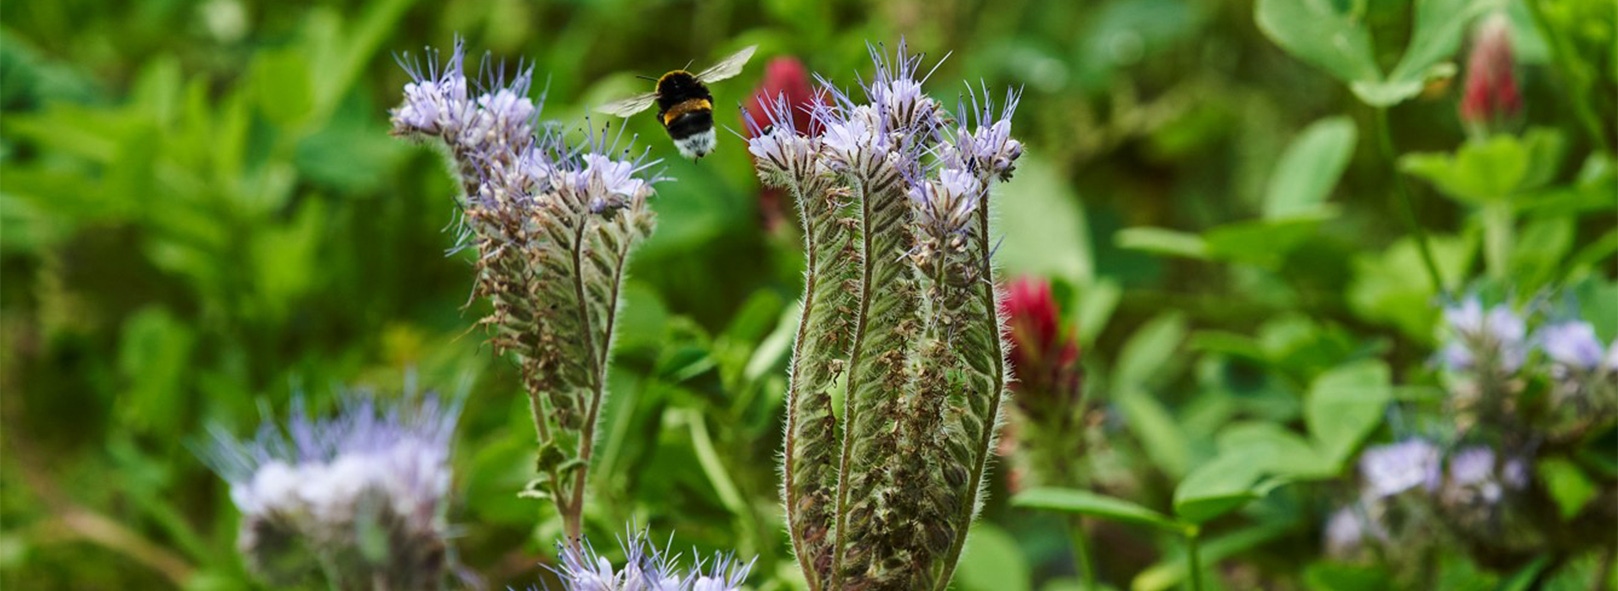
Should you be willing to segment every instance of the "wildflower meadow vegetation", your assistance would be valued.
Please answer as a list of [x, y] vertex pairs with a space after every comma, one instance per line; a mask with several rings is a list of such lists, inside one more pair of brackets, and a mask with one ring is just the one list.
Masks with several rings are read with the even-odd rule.
[[[309, 4], [215, 0], [0, 3], [0, 586], [9, 589], [368, 589], [1158, 591], [1163, 590], [1618, 589], [1618, 8], [1609, 0], [1241, 0], [590, 2], [343, 0]], [[624, 118], [598, 109], [752, 48], [751, 60], [701, 93]], [[717, 147], [693, 162], [670, 141], [712, 121]]]

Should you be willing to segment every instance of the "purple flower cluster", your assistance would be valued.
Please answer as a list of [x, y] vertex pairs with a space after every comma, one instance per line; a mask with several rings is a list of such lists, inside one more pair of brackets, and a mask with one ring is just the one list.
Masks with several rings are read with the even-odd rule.
[[[254, 571], [273, 584], [286, 584], [312, 576], [321, 558], [339, 557], [338, 571], [363, 578], [367, 572], [425, 580], [444, 573], [443, 510], [451, 479], [449, 453], [459, 406], [444, 405], [435, 396], [409, 397], [391, 405], [380, 405], [369, 394], [351, 397], [336, 417], [311, 420], [298, 406], [284, 427], [267, 421], [252, 440], [238, 440], [216, 428], [214, 446], [202, 455], [229, 484], [232, 501], [244, 515], [238, 545]], [[382, 531], [382, 544], [361, 534], [367, 530]]]
[[644, 151], [638, 158], [616, 159], [618, 136], [609, 141], [605, 131], [589, 133], [584, 147], [570, 148], [554, 130], [536, 135], [539, 107], [528, 97], [532, 80], [531, 65], [507, 81], [501, 68], [484, 59], [482, 92], [472, 97], [464, 70], [464, 44], [458, 39], [449, 58], [441, 63], [436, 52], [429, 49], [427, 63], [404, 63], [413, 80], [405, 86], [403, 103], [390, 111], [393, 135], [420, 140], [434, 138], [441, 140], [457, 164], [465, 192], [474, 204], [486, 207], [544, 207], [549, 200], [558, 202], [569, 211], [585, 211], [610, 218], [619, 210], [642, 206], [653, 193], [651, 185], [659, 179], [644, 174], [655, 162], [647, 162]]
[[[1358, 500], [1332, 514], [1324, 530], [1324, 541], [1328, 554], [1341, 558], [1351, 556], [1368, 541], [1396, 545], [1404, 544], [1403, 538], [1422, 534], [1420, 520], [1434, 514], [1462, 531], [1492, 531], [1481, 525], [1498, 523], [1505, 512], [1508, 499], [1525, 491], [1529, 486], [1528, 466], [1524, 458], [1499, 454], [1488, 446], [1473, 445], [1446, 452], [1427, 439], [1413, 438], [1402, 442], [1369, 447], [1362, 454], [1358, 465], [1363, 484]], [[1410, 513], [1408, 505], [1429, 506], [1432, 510]]]
[[785, 96], [761, 103], [762, 122], [748, 114], [749, 150], [757, 161], [760, 176], [772, 184], [803, 187], [819, 175], [838, 174], [857, 182], [867, 190], [878, 191], [906, 181], [924, 227], [941, 234], [961, 232], [986, 194], [991, 180], [1009, 179], [1023, 146], [1010, 136], [1011, 120], [1020, 96], [1012, 91], [998, 111], [986, 92], [968, 88], [969, 99], [952, 118], [939, 102], [922, 91], [926, 76], [918, 77], [922, 55], [909, 55], [902, 40], [895, 59], [890, 59], [874, 46], [869, 49], [876, 68], [872, 80], [862, 86], [866, 100], [863, 104], [821, 77], [819, 82], [830, 100], [810, 105], [812, 120], [821, 131], [817, 137], [796, 128], [794, 113]]
[[574, 545], [559, 544], [560, 566], [554, 570], [567, 591], [737, 591], [746, 579], [753, 563], [740, 564], [728, 555], [716, 555], [707, 567], [700, 562], [688, 572], [680, 573], [674, 563], [679, 557], [652, 544], [643, 530], [620, 539], [620, 546], [626, 558], [622, 568], [616, 570], [608, 558], [601, 555], [586, 540]]
[[1498, 304], [1485, 311], [1478, 297], [1473, 296], [1444, 310], [1446, 341], [1438, 356], [1444, 368], [1454, 373], [1475, 372], [1494, 364], [1509, 375], [1521, 370], [1528, 354], [1535, 348], [1541, 350], [1550, 361], [1561, 369], [1572, 371], [1618, 371], [1618, 340], [1604, 347], [1590, 322], [1575, 319], [1545, 323], [1530, 338], [1527, 328], [1527, 319], [1505, 304]]
[[1506, 305], [1498, 304], [1485, 312], [1479, 299], [1473, 295], [1458, 305], [1444, 309], [1444, 317], [1451, 336], [1439, 355], [1444, 366], [1453, 372], [1477, 371], [1489, 368], [1497, 368], [1509, 375], [1521, 368], [1528, 350], [1525, 320]]

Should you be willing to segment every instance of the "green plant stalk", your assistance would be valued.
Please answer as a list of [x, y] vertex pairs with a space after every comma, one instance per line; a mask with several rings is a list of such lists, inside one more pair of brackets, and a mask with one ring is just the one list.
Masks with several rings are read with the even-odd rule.
[[1083, 518], [1079, 515], [1074, 515], [1069, 520], [1068, 524], [1070, 537], [1073, 547], [1073, 552], [1076, 563], [1082, 571], [1083, 587], [1086, 591], [1095, 591], [1097, 587], [1097, 577], [1086, 533], [1083, 526]]
[[1402, 173], [1398, 168], [1397, 157], [1391, 138], [1386, 108], [1375, 108], [1375, 114], [1379, 148], [1383, 157], [1388, 163], [1394, 186], [1394, 194], [1399, 204], [1397, 205], [1410, 228], [1417, 245], [1424, 267], [1433, 286], [1434, 293], [1442, 295], [1446, 294], [1446, 288], [1429, 245], [1425, 231], [1418, 221], [1410, 192]]
[[1481, 211], [1484, 234], [1484, 250], [1485, 260], [1489, 275], [1494, 279], [1504, 281], [1508, 276], [1509, 257], [1514, 239], [1514, 217], [1511, 205], [1506, 199], [1498, 199], [1483, 207]]
[[1192, 530], [1186, 535], [1188, 579], [1191, 591], [1202, 591], [1202, 574], [1200, 556], [1200, 545], [1198, 531]]
[[568, 502], [559, 506], [566, 536], [570, 544], [577, 543], [582, 540], [582, 517], [586, 477], [593, 448], [593, 433], [598, 410], [605, 393], [605, 358], [607, 346], [606, 340], [610, 340], [610, 326], [605, 334], [609, 336], [598, 345], [591, 329], [591, 313], [586, 285], [585, 250], [585, 232], [588, 224], [580, 220], [574, 239], [576, 245], [573, 251], [573, 284], [576, 294], [581, 324], [584, 328], [585, 349], [591, 352], [589, 381], [587, 385], [590, 390], [590, 402], [575, 457], [580, 458]]
[[1613, 154], [1613, 147], [1609, 144], [1598, 117], [1591, 109], [1586, 98], [1590, 93], [1588, 78], [1574, 65], [1573, 58], [1575, 52], [1560, 29], [1552, 26], [1547, 19], [1539, 0], [1528, 0], [1523, 3], [1528, 7], [1536, 28], [1548, 42], [1553, 62], [1571, 87], [1567, 93], [1563, 93], [1571, 103], [1575, 114], [1595, 145], [1608, 155]]

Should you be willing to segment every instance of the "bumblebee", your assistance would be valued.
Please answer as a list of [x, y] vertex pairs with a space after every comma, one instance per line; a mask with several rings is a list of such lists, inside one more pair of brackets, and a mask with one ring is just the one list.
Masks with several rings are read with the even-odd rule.
[[757, 49], [755, 45], [745, 48], [725, 58], [711, 67], [696, 74], [683, 70], [675, 70], [656, 78], [655, 91], [610, 103], [598, 108], [599, 112], [621, 117], [628, 117], [647, 109], [655, 102], [659, 106], [658, 116], [680, 153], [687, 158], [698, 159], [713, 151], [716, 145], [716, 136], [713, 124], [713, 98], [706, 85], [733, 77], [739, 73]]

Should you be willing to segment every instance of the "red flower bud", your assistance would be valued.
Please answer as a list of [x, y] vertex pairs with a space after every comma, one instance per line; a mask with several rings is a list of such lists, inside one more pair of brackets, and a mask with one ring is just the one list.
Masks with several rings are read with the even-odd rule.
[[1508, 33], [1507, 19], [1503, 14], [1497, 13], [1483, 20], [1477, 29], [1473, 49], [1469, 59], [1460, 111], [1463, 122], [1480, 127], [1497, 123], [1516, 115], [1521, 111], [1522, 103], [1514, 73], [1514, 60]]

